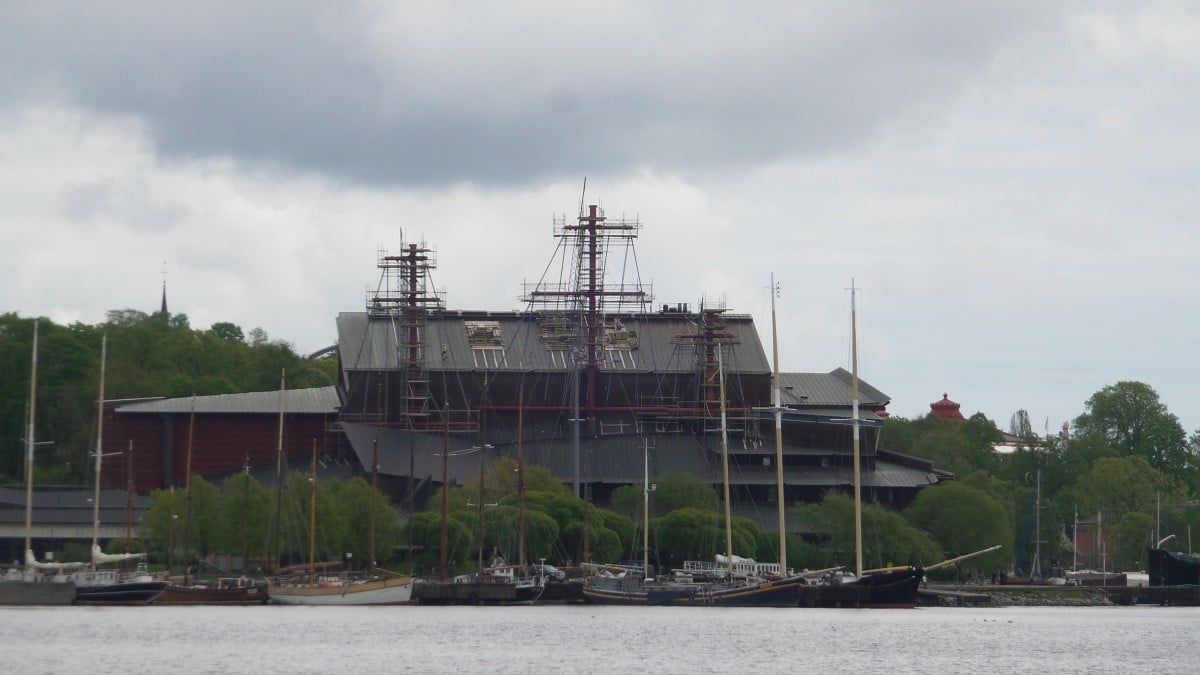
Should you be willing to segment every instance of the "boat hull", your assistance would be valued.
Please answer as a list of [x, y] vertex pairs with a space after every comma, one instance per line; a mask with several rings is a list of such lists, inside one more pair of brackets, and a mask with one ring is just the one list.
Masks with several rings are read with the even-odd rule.
[[913, 568], [874, 573], [851, 582], [835, 585], [810, 587], [825, 591], [817, 594], [817, 602], [805, 606], [823, 607], [892, 608], [916, 608], [918, 591], [925, 572], [920, 568]]
[[52, 606], [71, 605], [75, 599], [76, 589], [73, 582], [6, 580], [0, 582], [0, 606]]
[[268, 587], [269, 600], [272, 604], [295, 605], [395, 605], [410, 604], [412, 600], [413, 581], [408, 576], [375, 580], [337, 584], [303, 584], [271, 583]]
[[661, 606], [720, 606], [743, 607], [796, 607], [806, 583], [800, 576], [780, 580], [741, 586], [726, 586], [718, 584], [650, 584], [640, 587], [632, 585], [616, 585], [608, 588], [601, 584], [585, 585], [582, 591], [583, 599], [591, 604]]
[[1172, 552], [1159, 548], [1148, 549], [1148, 569], [1150, 586], [1167, 586], [1200, 585], [1200, 555], [1180, 552]]
[[165, 590], [168, 584], [162, 581], [134, 581], [123, 583], [84, 585], [76, 586], [74, 604], [87, 605], [143, 605], [153, 603]]
[[224, 588], [220, 587], [191, 586], [170, 584], [155, 601], [155, 605], [261, 605], [267, 603], [269, 596], [265, 584]]
[[544, 591], [543, 586], [471, 581], [473, 582], [422, 582], [415, 585], [413, 592], [414, 603], [422, 605], [509, 605], [532, 604], [541, 599]]

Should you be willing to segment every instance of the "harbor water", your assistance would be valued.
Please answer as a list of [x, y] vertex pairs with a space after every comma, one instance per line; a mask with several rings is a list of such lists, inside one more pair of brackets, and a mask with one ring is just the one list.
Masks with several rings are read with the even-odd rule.
[[515, 607], [112, 607], [0, 608], [0, 662], [8, 673], [491, 673], [840, 673], [1078, 673], [1193, 673], [1200, 670], [1200, 608], [1094, 607], [928, 608], [897, 610], [605, 607], [583, 605]]

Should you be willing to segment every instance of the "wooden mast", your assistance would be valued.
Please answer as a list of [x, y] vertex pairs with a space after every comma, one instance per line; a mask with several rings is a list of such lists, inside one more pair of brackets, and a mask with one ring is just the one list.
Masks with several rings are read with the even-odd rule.
[[378, 447], [380, 431], [380, 426], [383, 422], [381, 410], [382, 406], [382, 382], [377, 382], [377, 410], [376, 431], [373, 443], [371, 479], [371, 490], [369, 510], [369, 578], [374, 576], [375, 569], [376, 519], [376, 495], [377, 491], [379, 462], [378, 457]]
[[526, 564], [525, 539], [525, 520], [526, 514], [523, 453], [523, 378], [519, 385], [518, 394], [517, 457], [517, 471], [518, 515], [518, 565], [523, 568]]
[[643, 497], [643, 578], [649, 578], [649, 500], [650, 486], [648, 478], [649, 472], [648, 449], [649, 439], [643, 436], [644, 468]]
[[105, 334], [102, 338], [102, 348], [100, 368], [100, 376], [98, 408], [97, 438], [95, 456], [95, 482], [93, 502], [93, 529], [92, 546], [93, 556], [98, 547], [98, 533], [100, 522], [100, 512], [99, 508], [100, 496], [100, 476], [101, 472], [104, 407], [105, 372], [107, 338]]
[[853, 440], [854, 506], [855, 530], [855, 548], [856, 578], [861, 578], [863, 570], [862, 553], [862, 508], [861, 485], [860, 432], [860, 414], [856, 316], [856, 291], [852, 277], [851, 296], [852, 342], [852, 418]]
[[448, 456], [449, 452], [450, 412], [448, 401], [444, 406], [443, 411], [445, 423], [444, 434], [444, 443], [442, 457], [442, 490], [440, 532], [440, 581], [445, 582], [447, 574], [447, 519], [448, 497]]
[[316, 499], [317, 477], [316, 479], [317, 457], [317, 440], [314, 436], [312, 446], [311, 472], [309, 480], [310, 484], [310, 512], [309, 535], [309, 553], [308, 557], [309, 563], [310, 585], [315, 584], [315, 531]]
[[779, 356], [775, 299], [779, 292], [772, 273], [771, 278], [771, 313], [773, 360], [773, 401], [775, 428], [777, 496], [777, 510], [779, 534], [779, 555], [780, 573], [787, 576], [787, 569], [785, 494], [783, 460], [781, 384], [779, 368]]
[[186, 582], [189, 576], [191, 553], [192, 500], [190, 489], [192, 470], [192, 465], [194, 430], [196, 394], [192, 394], [191, 407], [189, 417], [188, 440], [185, 467], [185, 520], [183, 533], [185, 554], [184, 577]]
[[732, 575], [733, 567], [732, 534], [728, 450], [726, 420], [726, 398], [723, 364], [723, 348], [719, 345], [717, 346], [720, 401], [721, 438], [723, 485], [727, 571]]
[[279, 404], [279, 418], [277, 442], [277, 463], [275, 476], [277, 492], [276, 497], [274, 544], [273, 554], [275, 562], [273, 569], [279, 567], [282, 493], [283, 485], [282, 471], [283, 459], [284, 411], [284, 399], [286, 388], [286, 374], [285, 369], [281, 369]]
[[28, 424], [26, 435], [26, 476], [27, 480], [25, 524], [25, 548], [26, 574], [32, 572], [31, 565], [33, 561], [31, 537], [32, 527], [32, 511], [34, 463], [36, 394], [38, 350], [38, 338], [39, 322], [35, 318], [33, 338]]

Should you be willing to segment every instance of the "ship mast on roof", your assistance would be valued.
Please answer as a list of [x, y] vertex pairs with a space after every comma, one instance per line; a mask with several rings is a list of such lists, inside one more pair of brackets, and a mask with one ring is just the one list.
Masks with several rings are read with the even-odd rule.
[[430, 271], [436, 267], [435, 252], [423, 242], [403, 242], [400, 254], [389, 254], [384, 248], [378, 251], [377, 266], [380, 271], [380, 281], [375, 291], [368, 293], [367, 306], [368, 316], [391, 321], [397, 352], [397, 362], [403, 371], [402, 405], [398, 406], [399, 422], [402, 427], [416, 429], [445, 424], [431, 419], [429, 383], [425, 345], [422, 337], [429, 312], [445, 308], [444, 299], [430, 281]]

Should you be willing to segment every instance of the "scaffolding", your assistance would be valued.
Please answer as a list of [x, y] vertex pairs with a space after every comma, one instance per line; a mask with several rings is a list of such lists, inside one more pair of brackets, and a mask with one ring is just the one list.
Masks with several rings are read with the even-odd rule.
[[397, 408], [399, 427], [413, 429], [425, 429], [440, 423], [431, 420], [429, 382], [425, 344], [423, 336], [430, 311], [445, 310], [444, 300], [429, 281], [430, 271], [436, 267], [435, 252], [424, 243], [403, 243], [400, 255], [392, 255], [383, 249], [378, 250], [377, 265], [381, 275], [378, 290], [368, 295], [367, 308], [370, 318], [390, 321], [396, 352], [396, 359], [402, 374], [400, 404]]

